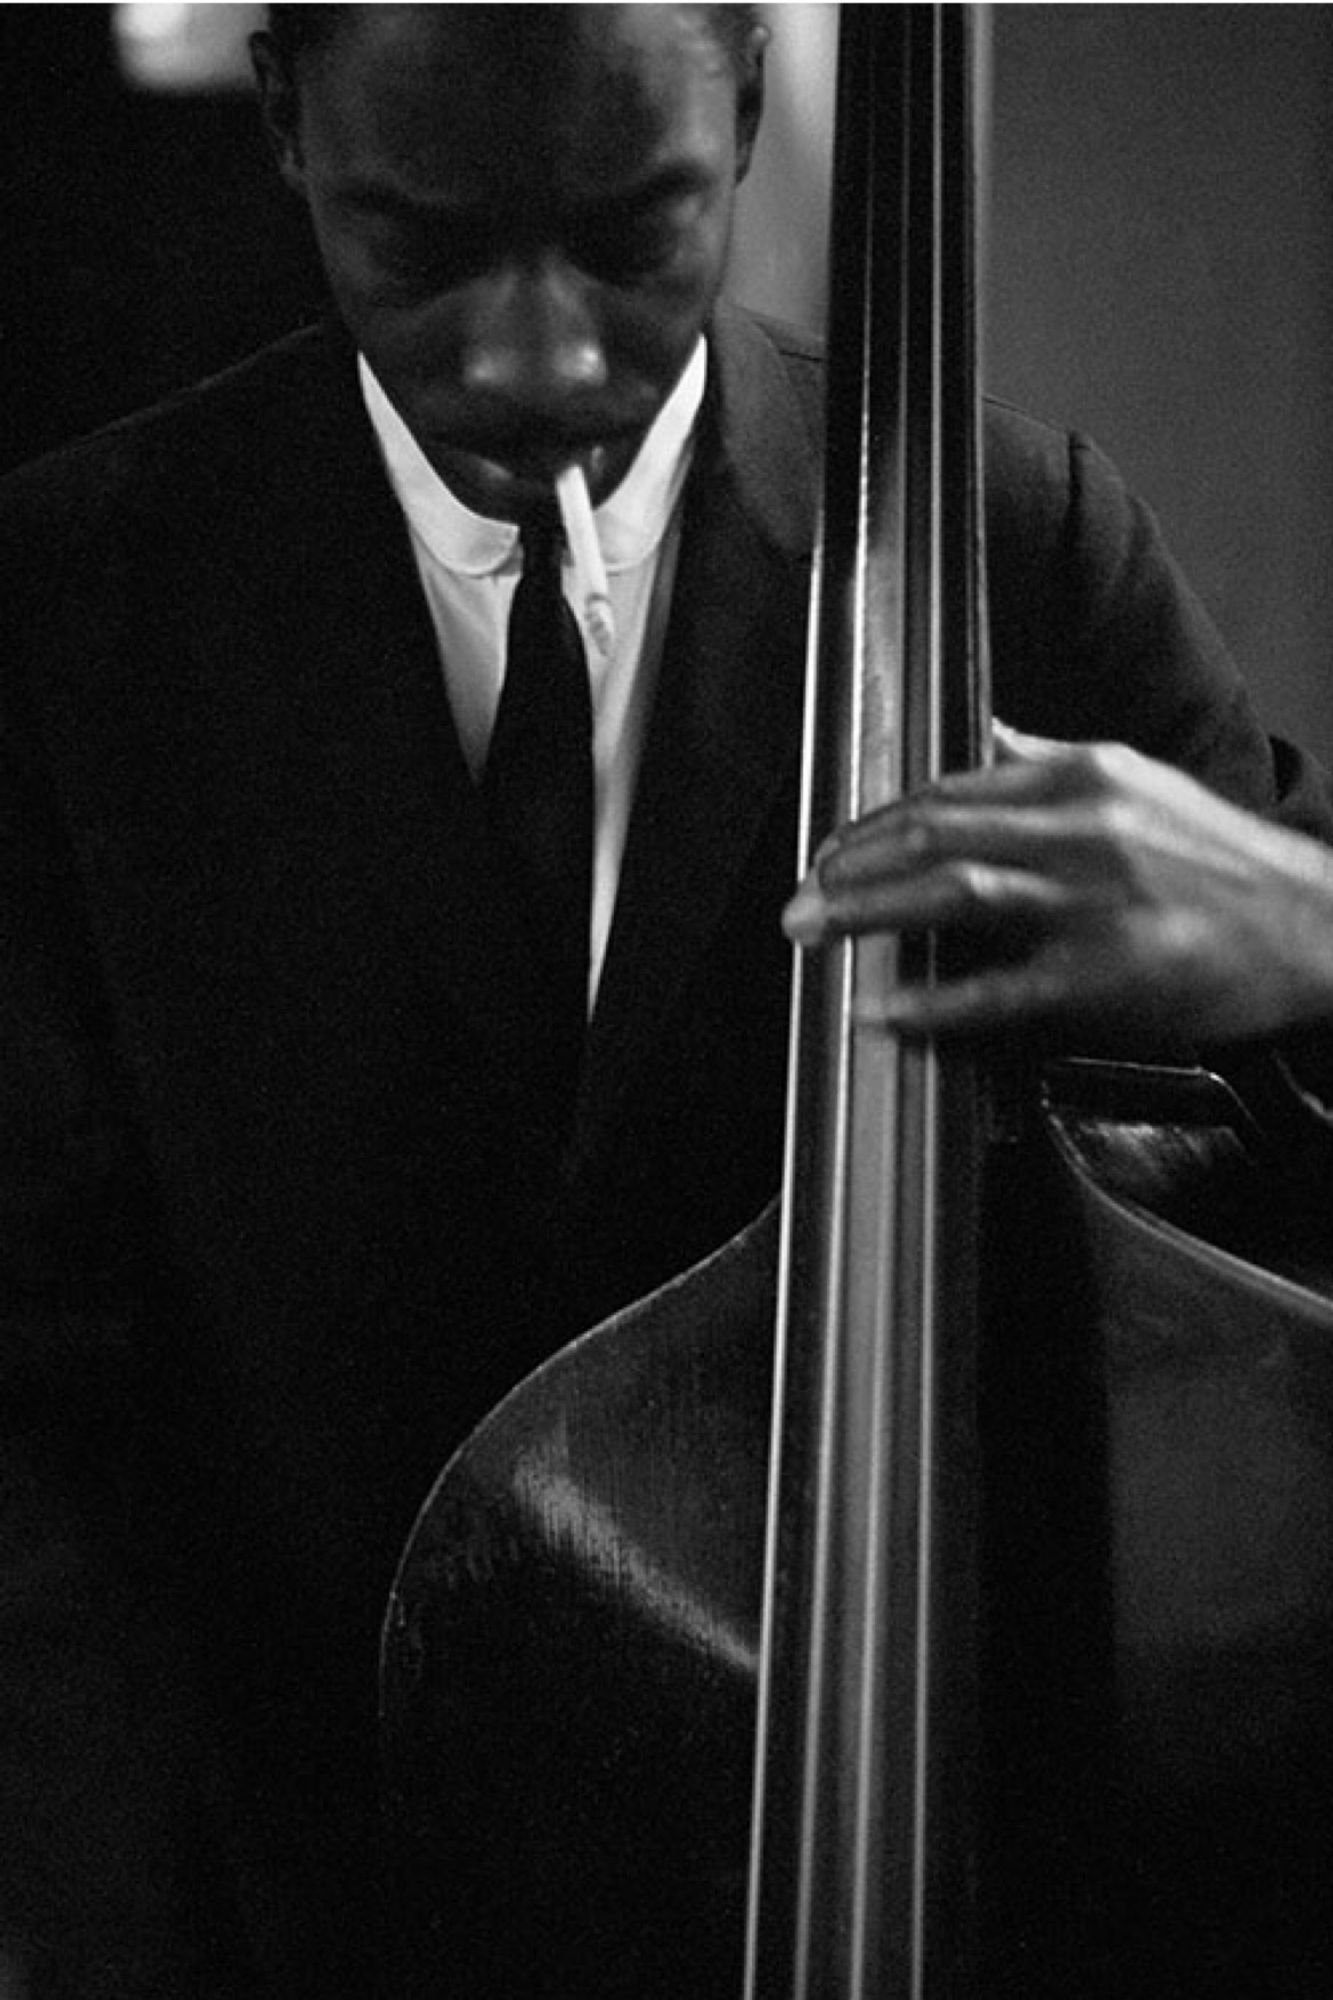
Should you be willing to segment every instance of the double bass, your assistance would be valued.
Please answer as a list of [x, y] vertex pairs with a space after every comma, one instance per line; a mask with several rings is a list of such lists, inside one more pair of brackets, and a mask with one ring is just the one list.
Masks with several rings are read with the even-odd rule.
[[[1206, 1072], [1067, 1061], [1037, 1071], [904, 1044], [873, 1029], [874, 996], [896, 977], [947, 974], [930, 939], [852, 941], [795, 969], [786, 1171], [781, 1199], [706, 1261], [562, 1350], [513, 1391], [445, 1466], [405, 1549], [385, 1620], [381, 1683], [385, 1791], [400, 1908], [425, 1993], [555, 2000], [1030, 2000], [1042, 1995], [1296, 2000], [1333, 1991], [1333, 1511], [1333, 1270], [1316, 1201], [1230, 1086]], [[800, 870], [831, 826], [984, 755], [989, 724], [976, 347], [976, 97], [970, 8], [844, 8], [840, 42], [825, 486], [811, 636]]]

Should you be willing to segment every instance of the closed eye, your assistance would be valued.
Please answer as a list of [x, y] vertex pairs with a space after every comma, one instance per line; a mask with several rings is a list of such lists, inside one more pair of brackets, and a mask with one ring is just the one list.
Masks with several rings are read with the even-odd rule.
[[381, 276], [397, 287], [431, 289], [461, 285], [484, 273], [495, 257], [500, 233], [493, 212], [480, 207], [448, 208], [422, 203], [389, 188], [352, 186], [340, 191], [335, 208], [349, 220]]
[[684, 174], [629, 197], [585, 208], [571, 218], [565, 235], [570, 256], [588, 271], [614, 280], [644, 277], [666, 268], [687, 247], [706, 210], [707, 190], [695, 175]]

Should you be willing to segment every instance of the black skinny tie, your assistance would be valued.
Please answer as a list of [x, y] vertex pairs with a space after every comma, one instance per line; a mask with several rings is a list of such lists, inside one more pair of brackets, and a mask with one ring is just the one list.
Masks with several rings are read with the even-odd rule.
[[567, 1115], [577, 1083], [587, 1019], [594, 810], [591, 695], [579, 627], [560, 587], [562, 534], [554, 509], [522, 528], [523, 568], [509, 618], [506, 670], [481, 788], [491, 831], [505, 858], [549, 1005], [555, 1070], [552, 1083], [562, 1115]]

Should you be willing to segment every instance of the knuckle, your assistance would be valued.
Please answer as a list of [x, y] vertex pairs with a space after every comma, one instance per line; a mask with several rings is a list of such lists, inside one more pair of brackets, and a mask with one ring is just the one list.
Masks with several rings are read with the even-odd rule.
[[1127, 800], [1112, 797], [1105, 805], [1098, 817], [1098, 827], [1107, 848], [1115, 857], [1123, 874], [1132, 874], [1133, 857], [1137, 848], [1140, 831], [1138, 812]]
[[1115, 740], [1100, 740], [1081, 746], [1083, 771], [1090, 789], [1105, 796], [1114, 796], [1122, 793], [1131, 782], [1139, 755], [1126, 743]]
[[974, 860], [961, 860], [951, 865], [947, 873], [953, 900], [962, 907], [978, 910], [994, 909], [1003, 899], [1003, 876], [989, 864]]
[[912, 862], [929, 862], [940, 849], [939, 834], [927, 808], [921, 803], [910, 803], [903, 806], [896, 816], [895, 839], [900, 852]]

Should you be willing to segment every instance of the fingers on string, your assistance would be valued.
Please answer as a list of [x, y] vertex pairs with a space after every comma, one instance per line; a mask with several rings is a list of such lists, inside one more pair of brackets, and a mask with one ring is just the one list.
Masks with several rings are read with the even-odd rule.
[[1035, 964], [993, 970], [939, 984], [897, 987], [881, 1000], [858, 1009], [857, 1023], [865, 1029], [904, 1034], [910, 1037], [990, 1039], [1022, 1030], [1030, 1032], [1050, 1027], [1064, 1018], [1069, 1006], [1068, 986], [1057, 975]]
[[909, 808], [894, 823], [882, 823], [875, 832], [828, 848], [815, 866], [820, 886], [830, 897], [883, 878], [923, 877], [935, 870], [972, 865], [1094, 882], [1108, 878], [1107, 838], [1110, 831], [1106, 817], [1095, 809], [1035, 807], [1016, 812], [1012, 807], [959, 808], [938, 805], [928, 810]]
[[[935, 783], [878, 808], [836, 830], [819, 846], [816, 862], [891, 838], [926, 849], [950, 813], [985, 815], [1019, 807], [1068, 809], [1083, 803], [1091, 814], [1127, 790], [1143, 760], [1124, 745], [1108, 743], [1085, 745], [1048, 744], [1043, 739], [1025, 739], [1040, 746], [1038, 754], [940, 778]], [[955, 823], [966, 827], [966, 818]]]
[[825, 894], [815, 883], [807, 882], [789, 906], [785, 922], [789, 934], [801, 944], [815, 944], [837, 936], [855, 937], [875, 932], [916, 932], [933, 929], [961, 936], [1050, 933], [1081, 912], [1082, 899], [1063, 883], [1025, 871], [969, 860], [937, 867], [915, 877], [876, 878], [856, 887], [855, 894]]

